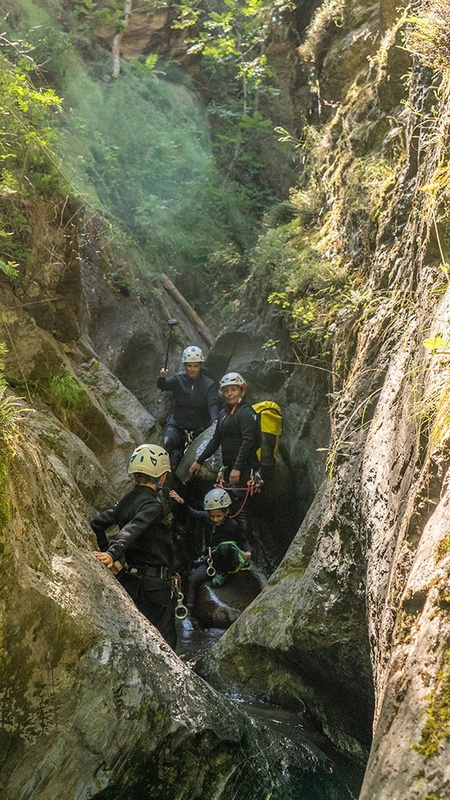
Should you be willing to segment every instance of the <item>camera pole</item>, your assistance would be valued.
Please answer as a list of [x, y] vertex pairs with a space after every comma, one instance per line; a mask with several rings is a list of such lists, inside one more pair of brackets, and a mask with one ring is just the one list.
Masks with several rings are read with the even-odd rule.
[[167, 370], [168, 361], [169, 355], [169, 350], [171, 338], [172, 330], [178, 323], [176, 319], [168, 319], [167, 323], [169, 327], [169, 334], [167, 344], [166, 354], [165, 358], [164, 369]]

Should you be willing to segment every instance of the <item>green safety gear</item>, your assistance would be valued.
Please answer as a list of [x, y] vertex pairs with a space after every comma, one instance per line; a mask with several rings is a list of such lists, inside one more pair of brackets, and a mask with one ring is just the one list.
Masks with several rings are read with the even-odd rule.
[[218, 587], [222, 586], [225, 582], [227, 577], [228, 576], [222, 573], [216, 572], [214, 576], [213, 577], [211, 582], [214, 587]]

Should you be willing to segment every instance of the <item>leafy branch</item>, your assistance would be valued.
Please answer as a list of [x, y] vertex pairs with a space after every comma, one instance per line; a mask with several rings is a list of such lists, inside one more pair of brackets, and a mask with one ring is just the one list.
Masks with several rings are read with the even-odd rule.
[[[17, 273], [19, 250], [16, 243], [27, 229], [27, 222], [22, 209], [24, 199], [36, 192], [47, 194], [57, 170], [51, 146], [54, 134], [50, 124], [51, 114], [61, 110], [61, 100], [52, 89], [35, 88], [29, 78], [29, 74], [36, 66], [25, 43], [20, 50], [15, 42], [17, 58], [16, 65], [0, 51], [0, 162], [2, 169], [0, 181], [0, 271], [11, 277]], [[11, 50], [12, 46], [4, 37], [0, 37], [0, 47]]]
[[249, 0], [243, 3], [237, 3], [233, 0], [224, 0], [211, 11], [206, 11], [197, 0], [181, 0], [173, 27], [186, 31], [189, 55], [201, 55], [203, 71], [214, 86], [215, 101], [210, 105], [216, 155], [220, 164], [228, 176], [251, 188], [261, 177], [261, 162], [260, 153], [262, 140], [273, 135], [273, 124], [264, 111], [262, 99], [277, 94], [277, 90], [273, 84], [274, 73], [267, 55], [267, 46], [275, 32], [281, 18], [289, 13], [293, 8], [292, 0], [274, 0], [269, 4], [261, 0]]

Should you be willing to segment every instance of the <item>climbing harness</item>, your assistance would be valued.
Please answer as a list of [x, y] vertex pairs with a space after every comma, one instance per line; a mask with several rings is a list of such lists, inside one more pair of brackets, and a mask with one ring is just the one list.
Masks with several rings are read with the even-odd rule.
[[250, 569], [250, 560], [245, 556], [244, 552], [237, 544], [234, 540], [221, 542], [215, 550], [216, 551], [220, 546], [225, 545], [231, 546], [236, 552], [238, 557], [238, 565], [233, 569], [228, 571], [229, 575], [230, 574], [236, 573], [241, 570], [246, 570]]
[[224, 475], [225, 467], [222, 467], [219, 471], [216, 484], [214, 484], [215, 488], [225, 488], [227, 492], [245, 492], [243, 500], [238, 510], [233, 514], [228, 515], [230, 519], [234, 518], [241, 513], [249, 497], [251, 497], [255, 494], [260, 492], [264, 482], [258, 470], [251, 469], [250, 476], [245, 487], [242, 487], [230, 485], [225, 485], [224, 480]]
[[195, 437], [196, 439], [195, 432], [193, 431], [189, 431], [183, 428], [183, 432], [185, 436], [185, 446], [184, 444], [185, 450], [194, 440]]
[[182, 620], [186, 618], [188, 614], [188, 608], [183, 604], [184, 596], [181, 590], [181, 577], [178, 573], [174, 573], [171, 577], [172, 583], [172, 589], [173, 595], [176, 599], [175, 617], [180, 620]]
[[212, 555], [212, 551], [211, 547], [208, 547], [208, 553], [206, 561], [207, 561], [207, 570], [206, 570], [208, 577], [212, 577], [216, 574], [216, 570], [213, 563]]

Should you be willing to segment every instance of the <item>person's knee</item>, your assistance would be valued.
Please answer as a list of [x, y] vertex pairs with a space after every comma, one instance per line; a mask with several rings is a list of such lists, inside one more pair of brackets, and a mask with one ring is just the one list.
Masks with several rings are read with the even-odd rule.
[[163, 439], [163, 443], [166, 450], [170, 452], [178, 446], [178, 438], [176, 432], [173, 428], [169, 428], [164, 431]]
[[239, 563], [239, 559], [238, 552], [235, 546], [227, 543], [219, 545], [216, 551], [216, 557], [215, 561], [216, 569], [220, 572], [225, 572], [234, 571], [237, 567]]

